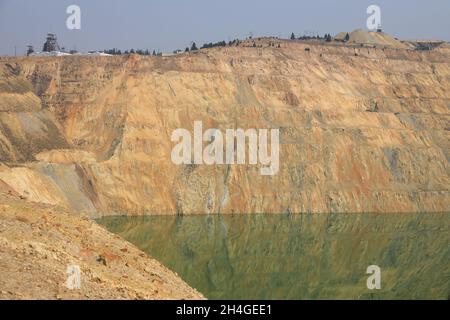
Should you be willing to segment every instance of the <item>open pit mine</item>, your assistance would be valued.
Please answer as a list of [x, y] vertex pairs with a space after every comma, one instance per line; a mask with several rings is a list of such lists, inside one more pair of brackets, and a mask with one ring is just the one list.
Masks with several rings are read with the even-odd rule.
[[[364, 273], [369, 264], [379, 263], [386, 271], [384, 298], [446, 298], [448, 293], [447, 269], [448, 215], [450, 204], [450, 44], [433, 42], [401, 42], [382, 33], [356, 32], [339, 34], [333, 41], [306, 41], [265, 38], [234, 42], [228, 45], [165, 56], [56, 55], [0, 58], [0, 299], [87, 299], [322, 298], [367, 298]], [[80, 274], [79, 290], [72, 290], [67, 284], [67, 269]], [[352, 216], [339, 213], [379, 213]], [[156, 217], [124, 217], [150, 215]]]

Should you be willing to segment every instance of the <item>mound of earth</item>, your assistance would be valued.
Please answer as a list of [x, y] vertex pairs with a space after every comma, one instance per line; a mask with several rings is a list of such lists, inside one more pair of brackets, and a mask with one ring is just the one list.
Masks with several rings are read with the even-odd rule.
[[450, 49], [450, 43], [448, 42], [443, 42], [440, 46], [439, 44], [439, 48], [444, 49]]
[[342, 41], [345, 40], [347, 33], [349, 36], [349, 40], [346, 42], [349, 44], [381, 46], [402, 49], [406, 49], [410, 47], [402, 42], [383, 32], [377, 32], [367, 31], [362, 29], [358, 29], [350, 33], [344, 32], [339, 33], [334, 39], [338, 41]]

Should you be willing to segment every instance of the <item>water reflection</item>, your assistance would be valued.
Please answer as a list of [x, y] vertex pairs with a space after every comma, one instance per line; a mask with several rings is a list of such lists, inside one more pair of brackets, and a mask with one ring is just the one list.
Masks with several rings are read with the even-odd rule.
[[[448, 299], [450, 292], [450, 214], [326, 214], [314, 215], [291, 215], [188, 216], [180, 217], [109, 217], [101, 219], [99, 223], [133, 243], [178, 273], [185, 281], [211, 299]], [[369, 265], [379, 265], [382, 271], [382, 289], [371, 291], [366, 288], [366, 270]]]

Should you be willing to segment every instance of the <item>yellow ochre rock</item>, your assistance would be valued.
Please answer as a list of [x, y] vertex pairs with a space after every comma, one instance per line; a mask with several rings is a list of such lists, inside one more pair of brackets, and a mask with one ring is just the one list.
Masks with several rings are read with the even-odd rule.
[[[450, 209], [450, 133], [450, 49], [419, 51], [400, 48], [371, 48], [346, 45], [325, 45], [263, 38], [245, 42], [237, 46], [210, 49], [168, 57], [142, 57], [136, 56], [92, 57], [75, 56], [59, 57], [0, 58], [0, 169], [0, 181], [14, 192], [31, 201], [61, 206], [67, 209], [102, 214], [159, 214], [347, 212], [441, 212]], [[184, 128], [192, 132], [195, 121], [201, 121], [204, 129], [280, 129], [279, 172], [272, 176], [260, 175], [260, 165], [175, 165], [170, 158], [175, 143], [170, 140], [173, 130]]]

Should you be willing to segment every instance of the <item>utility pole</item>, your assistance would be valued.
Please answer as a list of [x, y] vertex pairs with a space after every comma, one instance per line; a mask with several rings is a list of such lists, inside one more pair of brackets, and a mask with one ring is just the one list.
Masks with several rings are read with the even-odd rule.
[[17, 48], [18, 47], [14, 46], [14, 55], [16, 58], [17, 54]]

